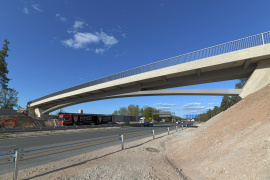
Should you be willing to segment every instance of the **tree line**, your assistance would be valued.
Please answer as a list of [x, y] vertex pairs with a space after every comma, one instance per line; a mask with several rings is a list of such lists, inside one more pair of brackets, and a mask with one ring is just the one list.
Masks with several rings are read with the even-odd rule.
[[9, 42], [6, 38], [4, 41], [4, 45], [3, 46], [1, 51], [0, 49], [0, 87], [1, 85], [0, 94], [0, 109], [12, 109], [16, 108], [19, 109], [20, 107], [18, 104], [18, 92], [14, 89], [9, 87], [8, 84], [11, 79], [10, 80], [7, 76], [9, 72], [7, 67], [8, 63], [6, 62], [6, 58], [9, 56], [8, 53], [8, 51], [10, 51], [9, 46], [8, 48]]
[[[135, 116], [148, 117], [146, 118], [152, 117], [152, 114], [160, 112], [161, 111], [155, 108], [146, 106], [142, 108], [139, 107], [139, 105], [134, 105], [132, 104], [127, 107], [120, 107], [119, 110], [114, 110], [113, 115]], [[206, 121], [210, 119], [221, 112], [226, 110], [232, 106], [237, 103], [237, 101], [236, 96], [223, 96], [220, 106], [216, 106], [212, 109], [210, 109], [206, 112], [198, 115], [200, 121]], [[239, 80], [239, 82], [235, 86], [236, 89], [241, 89], [244, 85], [248, 78], [244, 78]], [[158, 115], [153, 115], [153, 119], [155, 119], [155, 121], [162, 121], [160, 120], [164, 119], [167, 121], [171, 121], [173, 117], [167, 118], [163, 118]], [[177, 121], [182, 119], [181, 117], [177, 116], [175, 116], [175, 120]]]
[[[132, 104], [127, 107], [120, 107], [119, 110], [115, 110], [112, 115], [116, 115], [131, 116], [137, 116], [149, 118], [152, 118], [152, 115], [154, 113], [157, 113], [161, 111], [155, 108], [147, 106], [145, 106], [142, 108], [139, 107], [139, 105], [134, 105]], [[153, 117], [154, 120], [159, 122], [160, 121], [163, 119], [165, 119], [165, 121], [171, 121], [173, 117], [169, 117], [163, 118], [165, 117], [159, 117], [159, 115], [158, 114], [154, 114]], [[175, 118], [176, 120], [180, 120], [182, 119], [178, 116], [176, 116]]]
[[[216, 106], [211, 110], [210, 108], [207, 112], [200, 114], [199, 114], [198, 118], [199, 116], [200, 121], [204, 121], [204, 122], [210, 119], [221, 112], [225, 111], [226, 110], [232, 106], [237, 103], [237, 97], [235, 96], [223, 96], [220, 106]], [[236, 89], [241, 89], [244, 85], [247, 80], [247, 78], [244, 78], [239, 80], [239, 84], [238, 82], [235, 86]]]

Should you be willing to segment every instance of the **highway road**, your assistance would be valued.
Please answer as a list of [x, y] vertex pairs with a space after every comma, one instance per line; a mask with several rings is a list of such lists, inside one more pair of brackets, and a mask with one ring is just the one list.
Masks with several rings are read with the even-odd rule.
[[[8, 138], [0, 139], [0, 154], [4, 154], [11, 150], [21, 148], [25, 148], [52, 145], [60, 143], [69, 143], [75, 141], [89, 140], [99, 138], [110, 136], [117, 136], [123, 133], [124, 137], [124, 142], [129, 142], [137, 140], [143, 138], [147, 137], [152, 138], [152, 128], [156, 132], [162, 129], [162, 133], [166, 132], [168, 127], [174, 132], [176, 127], [175, 123], [174, 124], [167, 125], [148, 127], [141, 127], [119, 128], [109, 128], [97, 130], [98, 129], [92, 129], [81, 131], [79, 130], [70, 132], [66, 131], [66, 133], [52, 134], [35, 135], [23, 137], [13, 138]], [[27, 169], [33, 167], [67, 158], [78, 155], [91, 152], [100, 149], [105, 148], [110, 146], [119, 145], [119, 151], [121, 148], [121, 140], [116, 141], [107, 143], [68, 151], [45, 156], [28, 159], [19, 162], [19, 170]], [[0, 174], [5, 174], [14, 171], [14, 163], [8, 162], [6, 163], [0, 163]], [[132, 132], [136, 132], [138, 131], [145, 131], [149, 132], [149, 134], [136, 137], [128, 139], [125, 139], [125, 135]], [[156, 134], [160, 134], [160, 132]]]

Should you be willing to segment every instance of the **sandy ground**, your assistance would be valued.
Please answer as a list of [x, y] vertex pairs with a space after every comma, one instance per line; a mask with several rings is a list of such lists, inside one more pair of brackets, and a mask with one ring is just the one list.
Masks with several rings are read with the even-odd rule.
[[[125, 150], [121, 151], [120, 146], [111, 147], [87, 154], [56, 162], [24, 171], [19, 172], [19, 179], [115, 179], [166, 179], [170, 180], [179, 179], [212, 179], [224, 180], [231, 179], [247, 179], [270, 180], [270, 87], [269, 85], [259, 91], [250, 95], [226, 111], [218, 115], [205, 123], [196, 129], [188, 129], [169, 135], [165, 135], [152, 141], [151, 137], [134, 142], [125, 144]], [[0, 176], [0, 179], [12, 179], [12, 174]]]
[[248, 96], [225, 112], [207, 122], [202, 126], [194, 131], [189, 133], [183, 134], [181, 141], [177, 140], [168, 143], [168, 151], [175, 159], [175, 163], [177, 167], [182, 168], [186, 175], [194, 179], [259, 179], [270, 180], [270, 87], [269, 85], [257, 92]]
[[[166, 143], [171, 140], [176, 140], [184, 133], [192, 129], [186, 129], [170, 135], [166, 133], [157, 136], [154, 141], [152, 136], [130, 143], [125, 143], [125, 148], [122, 152], [120, 141], [118, 146], [111, 147], [90, 153], [76, 156], [71, 158], [22, 171], [19, 171], [19, 179], [39, 179], [43, 180], [52, 179], [101, 179], [107, 180], [112, 179], [179, 179], [185, 179], [182, 173], [172, 162], [167, 156], [167, 152]], [[13, 174], [0, 175], [0, 179], [12, 179]]]

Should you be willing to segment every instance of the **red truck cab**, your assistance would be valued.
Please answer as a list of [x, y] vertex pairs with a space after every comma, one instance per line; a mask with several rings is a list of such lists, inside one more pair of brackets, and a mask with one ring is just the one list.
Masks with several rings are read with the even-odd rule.
[[72, 125], [72, 115], [70, 114], [60, 114], [59, 117], [58, 126], [61, 126]]

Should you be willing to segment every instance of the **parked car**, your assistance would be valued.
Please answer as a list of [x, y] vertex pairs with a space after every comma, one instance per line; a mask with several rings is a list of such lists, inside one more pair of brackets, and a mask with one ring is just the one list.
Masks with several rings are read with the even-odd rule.
[[120, 125], [130, 125], [130, 123], [129, 122], [125, 122]]
[[144, 122], [144, 127], [149, 126], [147, 127], [153, 126], [153, 123], [149, 122]]
[[119, 125], [115, 122], [110, 122], [108, 123], [106, 124], [108, 125]]

